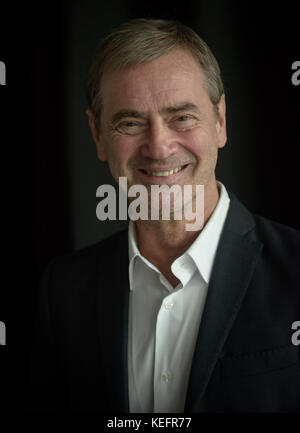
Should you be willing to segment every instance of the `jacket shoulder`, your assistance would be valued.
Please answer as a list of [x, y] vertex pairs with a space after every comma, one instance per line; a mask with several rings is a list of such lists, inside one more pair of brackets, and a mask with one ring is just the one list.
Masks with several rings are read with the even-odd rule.
[[300, 230], [285, 225], [271, 220], [264, 217], [253, 214], [256, 225], [256, 232], [261, 242], [266, 245], [272, 245], [272, 247], [287, 253], [295, 251], [294, 252], [298, 251], [299, 255], [300, 243]]
[[228, 212], [226, 228], [229, 233], [234, 232], [240, 235], [247, 236], [248, 241], [257, 242], [262, 245], [262, 253], [260, 263], [263, 263], [264, 270], [268, 269], [273, 273], [289, 274], [289, 278], [299, 282], [300, 278], [299, 266], [300, 252], [300, 230], [287, 226], [251, 212], [237, 199], [233, 193], [229, 192], [231, 200], [231, 204]]
[[262, 263], [264, 264], [265, 278], [269, 272], [271, 274], [286, 287], [293, 287], [294, 294], [299, 301], [299, 295], [300, 273], [299, 267], [300, 261], [300, 231], [296, 229], [265, 218], [263, 217], [254, 215], [256, 223], [255, 230], [255, 234], [263, 245], [262, 256]]
[[127, 240], [127, 230], [122, 230], [94, 244], [75, 251], [71, 253], [53, 258], [48, 264], [43, 274], [43, 279], [55, 282], [60, 282], [61, 284], [77, 286], [83, 283], [87, 283], [93, 279], [98, 272], [105, 272], [113, 269], [119, 261], [119, 259], [125, 260], [128, 255]]
[[127, 240], [127, 230], [122, 230], [107, 237], [96, 243], [82, 248], [74, 251], [65, 255], [55, 257], [52, 261], [58, 264], [75, 266], [86, 263], [91, 263], [92, 260], [106, 257], [110, 254], [114, 254], [114, 251], [119, 247], [125, 248]]

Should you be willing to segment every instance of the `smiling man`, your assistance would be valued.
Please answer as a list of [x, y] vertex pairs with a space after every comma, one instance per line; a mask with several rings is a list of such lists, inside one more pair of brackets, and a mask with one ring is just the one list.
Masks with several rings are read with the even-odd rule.
[[[106, 38], [96, 50], [89, 73], [87, 114], [100, 161], [107, 161], [114, 179], [127, 178], [128, 186], [143, 185], [150, 195], [152, 185], [193, 186], [189, 205], [197, 210], [197, 186], [204, 186], [204, 224], [201, 230], [187, 231], [185, 218], [129, 221], [129, 229], [71, 255], [53, 260], [44, 274], [30, 364], [28, 407], [35, 410], [122, 412], [287, 412], [300, 410], [299, 348], [291, 343], [292, 323], [300, 317], [299, 232], [250, 213], [224, 185], [216, 180], [215, 170], [219, 149], [226, 144], [226, 115], [224, 91], [218, 64], [205, 42], [189, 28], [177, 22], [140, 19], [123, 24]], [[175, 195], [171, 204], [173, 213], [178, 203]]]
[[[218, 148], [223, 147], [226, 141], [225, 116], [225, 104], [224, 95], [220, 94], [215, 110], [206, 88], [206, 78], [197, 61], [191, 53], [181, 48], [174, 48], [154, 60], [128, 66], [120, 70], [109, 70], [103, 74], [101, 88], [102, 108], [98, 127], [96, 127], [94, 114], [91, 109], [87, 111], [94, 139], [96, 143], [100, 160], [108, 160], [111, 172], [117, 182], [120, 176], [127, 176], [128, 185], [141, 184], [149, 188], [152, 184], [181, 185], [204, 185], [205, 195], [205, 222], [209, 218], [217, 204], [219, 197], [215, 174]], [[170, 219], [169, 221], [137, 221], [136, 226], [140, 252], [166, 276], [169, 281], [179, 282], [171, 270], [172, 262], [189, 246], [199, 233], [185, 230], [186, 221]]]

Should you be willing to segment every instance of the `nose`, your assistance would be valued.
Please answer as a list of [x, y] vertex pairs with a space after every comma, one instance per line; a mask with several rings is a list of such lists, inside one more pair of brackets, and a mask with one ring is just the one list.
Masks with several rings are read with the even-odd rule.
[[164, 159], [177, 152], [179, 146], [178, 141], [174, 135], [174, 131], [170, 130], [167, 125], [162, 119], [158, 119], [151, 122], [143, 139], [143, 143], [140, 150], [141, 152], [141, 156], [159, 160], [160, 159]]

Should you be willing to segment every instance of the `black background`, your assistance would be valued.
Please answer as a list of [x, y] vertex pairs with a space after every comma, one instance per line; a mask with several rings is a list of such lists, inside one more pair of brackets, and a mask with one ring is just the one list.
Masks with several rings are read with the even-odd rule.
[[[120, 23], [134, 17], [150, 17], [178, 19], [196, 30], [210, 45], [220, 64], [227, 94], [228, 145], [220, 153], [216, 176], [254, 212], [284, 224], [299, 228], [299, 151], [300, 86], [293, 86], [291, 65], [296, 60], [300, 61], [299, 7], [295, 1], [276, 4], [257, 2], [209, 1], [179, 1], [156, 3], [146, 6], [139, 1], [109, 1], [105, 5], [93, 0], [72, 1], [1, 4], [0, 19], [0, 60], [6, 63], [8, 85], [0, 87], [1, 198], [1, 257], [0, 320], [5, 322], [7, 331], [7, 346], [0, 346], [0, 414], [22, 411], [22, 383], [39, 278], [45, 265], [52, 257], [96, 241], [119, 228], [117, 223], [97, 223], [94, 211], [96, 204], [94, 184], [111, 183], [106, 167], [97, 162], [84, 113], [84, 79], [72, 81], [86, 69], [88, 60], [98, 40]], [[89, 167], [90, 157], [95, 159], [91, 174]], [[85, 194], [89, 194], [88, 202], [80, 202]]]

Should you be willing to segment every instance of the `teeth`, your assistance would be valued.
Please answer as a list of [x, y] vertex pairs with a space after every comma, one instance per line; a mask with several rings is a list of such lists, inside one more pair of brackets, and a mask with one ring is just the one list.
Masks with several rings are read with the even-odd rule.
[[179, 166], [181, 167], [178, 167], [169, 171], [153, 172], [147, 171], [147, 174], [154, 176], [169, 176], [173, 174], [174, 173], [176, 173], [181, 170], [183, 166]]

